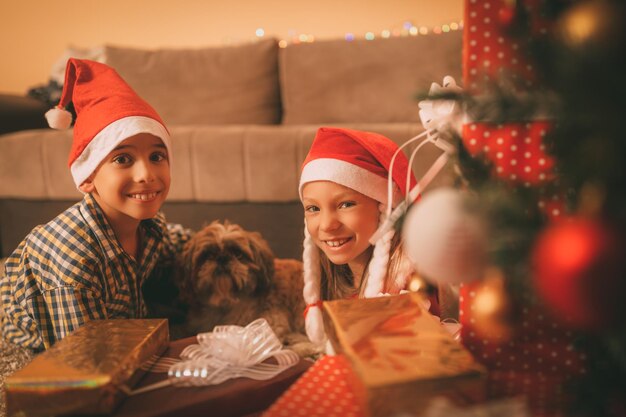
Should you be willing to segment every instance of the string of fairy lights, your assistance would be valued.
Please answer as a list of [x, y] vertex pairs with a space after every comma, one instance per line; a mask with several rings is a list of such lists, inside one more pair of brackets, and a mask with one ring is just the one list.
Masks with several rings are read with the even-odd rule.
[[[401, 37], [420, 36], [431, 34], [437, 35], [449, 32], [463, 29], [463, 21], [462, 20], [434, 26], [417, 25], [410, 21], [404, 21], [400, 27], [389, 29], [384, 29], [379, 32], [369, 31], [359, 34], [352, 32], [346, 32], [343, 37], [348, 42], [362, 39], [370, 41], [376, 39], [385, 39]], [[287, 37], [279, 37], [279, 47], [285, 48], [290, 45], [294, 45], [304, 43], [313, 43], [318, 39], [314, 34], [306, 33], [299, 33], [294, 30], [289, 30]], [[260, 27], [256, 29], [252, 40], [259, 40], [268, 37], [275, 37], [274, 35], [268, 34], [264, 28]], [[226, 44], [232, 42], [232, 39], [225, 39]]]

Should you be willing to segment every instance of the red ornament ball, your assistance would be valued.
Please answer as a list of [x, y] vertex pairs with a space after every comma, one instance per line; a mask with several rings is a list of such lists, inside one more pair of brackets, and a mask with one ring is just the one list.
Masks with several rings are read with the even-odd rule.
[[498, 20], [501, 26], [505, 28], [509, 28], [512, 24], [516, 17], [515, 6], [503, 6], [498, 12]]
[[534, 282], [538, 294], [557, 317], [576, 328], [590, 330], [595, 330], [611, 326], [623, 319], [625, 300], [626, 264], [623, 238], [616, 230], [592, 219], [578, 218], [569, 218], [550, 226], [540, 234], [533, 251]]

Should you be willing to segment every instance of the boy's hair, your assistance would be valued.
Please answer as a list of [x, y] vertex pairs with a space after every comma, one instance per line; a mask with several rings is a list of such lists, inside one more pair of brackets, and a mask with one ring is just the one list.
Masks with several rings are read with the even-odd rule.
[[72, 120], [71, 114], [65, 108], [72, 102], [76, 113], [72, 145], [68, 161], [73, 179], [77, 188], [96, 170], [102, 160], [125, 139], [141, 133], [148, 133], [160, 138], [166, 147], [171, 166], [171, 142], [169, 134], [161, 118], [151, 106], [139, 97], [114, 69], [106, 65], [93, 61], [70, 58], [67, 64], [62, 94], [58, 105], [45, 114], [51, 128], [65, 129], [70, 127]]
[[[340, 128], [323, 127], [318, 130], [308, 154], [303, 164], [299, 187], [299, 194], [302, 201], [304, 187], [307, 183], [317, 181], [330, 181], [352, 189], [379, 202], [379, 208], [383, 214], [387, 203], [394, 207], [402, 201], [408, 184], [411, 189], [416, 182], [405, 156], [394, 142], [380, 134]], [[355, 279], [343, 268], [334, 266], [322, 260], [325, 256], [314, 243], [308, 232], [305, 218], [305, 236], [303, 256], [304, 268], [304, 283], [303, 294], [307, 307], [305, 311], [305, 324], [308, 337], [316, 344], [323, 344], [326, 339], [321, 311], [322, 292], [326, 291], [331, 298], [348, 292], [348, 284]], [[398, 246], [397, 238], [392, 230], [385, 233], [376, 243], [364, 277], [360, 283], [366, 287], [358, 294], [367, 297], [376, 296], [389, 287], [389, 273], [390, 255], [396, 255]], [[391, 161], [395, 158], [394, 169], [390, 172]], [[388, 177], [391, 177], [391, 190], [388, 190]], [[338, 278], [340, 282], [332, 282], [334, 278]], [[321, 288], [325, 279], [325, 291]], [[388, 202], [388, 191], [391, 198]]]

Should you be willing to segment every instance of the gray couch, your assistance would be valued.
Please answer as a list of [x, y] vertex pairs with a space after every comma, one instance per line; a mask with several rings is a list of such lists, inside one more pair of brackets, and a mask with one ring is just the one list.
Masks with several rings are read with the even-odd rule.
[[[445, 74], [461, 79], [461, 31], [443, 34], [364, 41], [322, 41], [279, 48], [274, 39], [244, 45], [198, 49], [143, 50], [112, 46], [106, 46], [106, 62], [115, 68], [161, 114], [169, 128], [174, 141], [173, 180], [168, 200], [163, 209], [168, 219], [195, 229], [215, 219], [228, 220], [262, 233], [279, 257], [300, 258], [303, 232], [303, 217], [297, 194], [300, 167], [319, 125], [342, 126], [378, 132], [400, 143], [421, 132], [416, 94], [427, 92], [432, 82], [441, 82]], [[0, 135], [0, 256], [7, 256], [36, 224], [45, 223], [81, 197], [72, 182], [66, 162], [73, 132], [36, 129]], [[426, 146], [413, 167], [418, 177], [440, 152], [435, 148]], [[433, 187], [449, 181], [449, 175], [440, 175]]]

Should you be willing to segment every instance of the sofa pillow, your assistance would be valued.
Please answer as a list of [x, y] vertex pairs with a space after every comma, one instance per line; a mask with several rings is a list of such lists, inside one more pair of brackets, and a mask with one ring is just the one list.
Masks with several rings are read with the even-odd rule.
[[460, 83], [461, 71], [462, 35], [461, 30], [437, 35], [354, 41], [337, 40], [291, 45], [279, 51], [279, 62], [284, 124], [365, 122], [370, 123], [405, 122], [419, 122], [418, 102], [415, 98], [416, 94], [427, 93], [433, 82], [442, 83], [444, 76], [451, 75]]
[[105, 49], [106, 63], [116, 69], [123, 78], [136, 90], [139, 95], [154, 107], [167, 124], [272, 124], [280, 122], [281, 109], [278, 80], [277, 61], [278, 46], [276, 40], [270, 39], [242, 45], [193, 49], [170, 49], [144, 50], [106, 45]]

